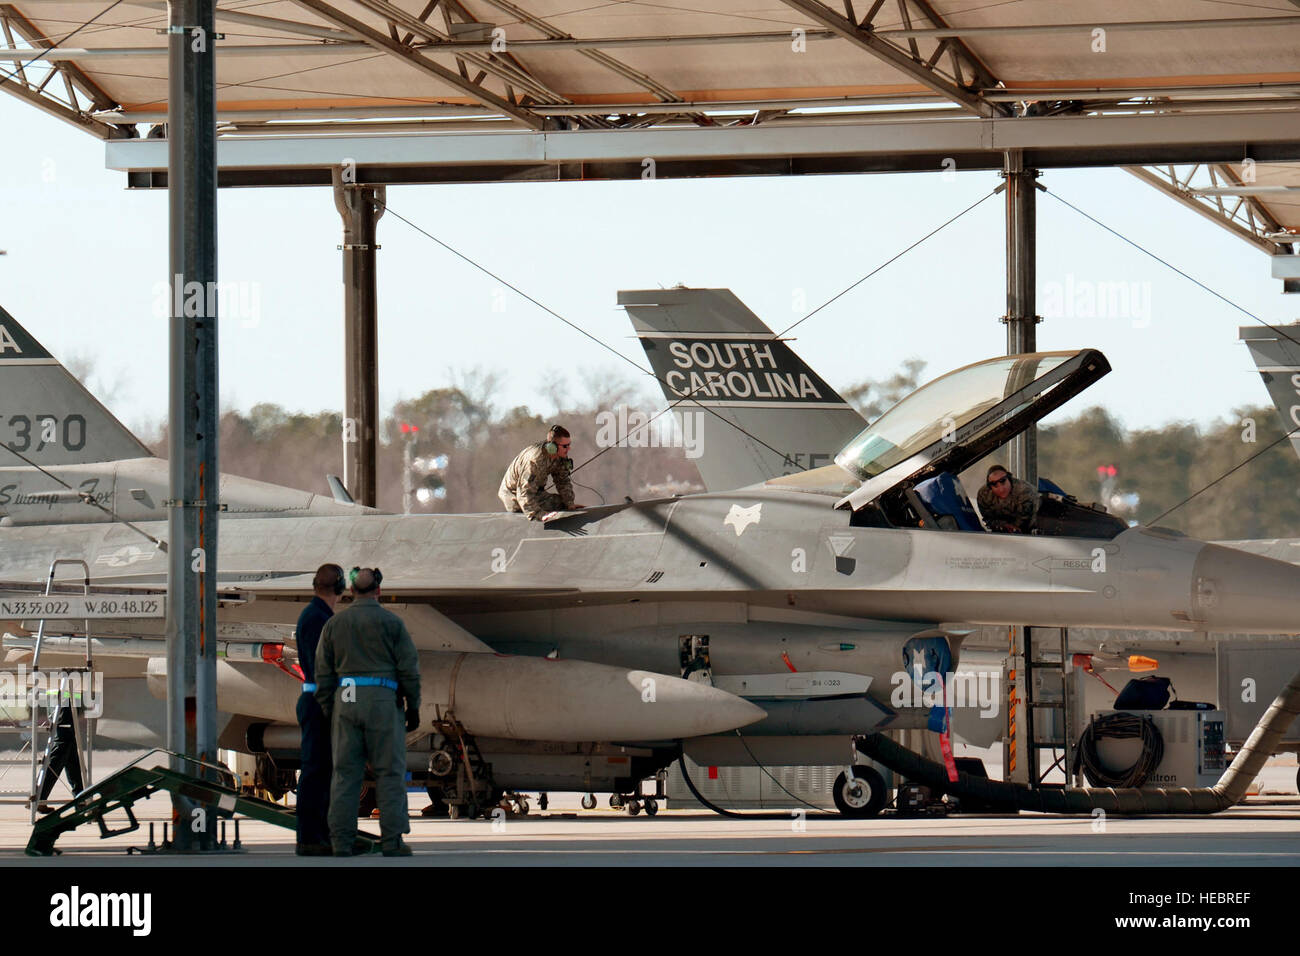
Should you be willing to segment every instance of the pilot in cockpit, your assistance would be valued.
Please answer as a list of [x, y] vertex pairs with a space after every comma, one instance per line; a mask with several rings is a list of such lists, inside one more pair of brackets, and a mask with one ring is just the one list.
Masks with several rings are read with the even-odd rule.
[[992, 532], [1027, 534], [1031, 532], [1039, 507], [1039, 495], [1028, 483], [1012, 476], [1005, 467], [995, 464], [988, 469], [985, 483], [976, 496], [978, 507], [986, 527]]

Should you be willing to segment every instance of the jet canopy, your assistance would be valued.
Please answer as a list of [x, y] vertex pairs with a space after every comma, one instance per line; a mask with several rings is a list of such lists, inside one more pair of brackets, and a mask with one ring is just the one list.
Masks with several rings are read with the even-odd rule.
[[990, 359], [960, 368], [928, 383], [896, 404], [845, 446], [834, 460], [863, 484], [839, 503], [857, 509], [905, 482], [914, 485], [944, 470], [955, 474], [1015, 436], [1111, 371], [1105, 356], [1097, 350], [1030, 353]]

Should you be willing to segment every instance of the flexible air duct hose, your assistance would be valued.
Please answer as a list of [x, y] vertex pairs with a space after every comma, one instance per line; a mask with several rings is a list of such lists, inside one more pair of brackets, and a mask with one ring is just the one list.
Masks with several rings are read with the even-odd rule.
[[905, 778], [943, 792], [1005, 810], [1024, 810], [1048, 813], [1088, 813], [1096, 809], [1119, 814], [1184, 814], [1220, 812], [1238, 803], [1269, 757], [1273, 755], [1280, 739], [1300, 711], [1300, 673], [1296, 674], [1273, 702], [1219, 781], [1211, 788], [1146, 789], [1124, 788], [1030, 788], [1021, 784], [976, 777], [959, 772], [957, 783], [950, 783], [945, 767], [906, 749], [877, 733], [858, 740], [859, 751]]

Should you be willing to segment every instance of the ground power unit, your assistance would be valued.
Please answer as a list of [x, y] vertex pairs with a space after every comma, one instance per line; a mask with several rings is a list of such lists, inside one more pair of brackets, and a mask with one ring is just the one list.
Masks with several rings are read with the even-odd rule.
[[[1125, 713], [1139, 718], [1150, 717], [1163, 741], [1163, 756], [1144, 783], [1143, 788], [1184, 788], [1209, 787], [1217, 783], [1227, 765], [1225, 749], [1225, 714], [1217, 710], [1162, 710], [1158, 711], [1101, 711], [1094, 715], [1094, 719], [1114, 713]], [[1139, 738], [1124, 739], [1102, 738], [1097, 743], [1097, 755], [1108, 769], [1119, 771], [1134, 764], [1141, 756], [1144, 744]]]

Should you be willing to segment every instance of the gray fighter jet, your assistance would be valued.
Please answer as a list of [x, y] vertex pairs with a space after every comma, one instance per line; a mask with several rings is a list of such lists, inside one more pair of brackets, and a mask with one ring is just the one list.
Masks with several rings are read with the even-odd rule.
[[[289, 633], [316, 566], [327, 561], [383, 567], [385, 597], [403, 614], [421, 650], [425, 705], [422, 728], [408, 740], [409, 766], [454, 805], [467, 800], [458, 765], [472, 765], [474, 793], [516, 789], [613, 790], [624, 794], [686, 747], [707, 746], [714, 762], [776, 761], [781, 752], [799, 751], [799, 762], [821, 762], [810, 744], [879, 729], [928, 726], [935, 705], [907, 683], [950, 670], [964, 636], [976, 625], [1009, 624], [1284, 633], [1293, 630], [1300, 568], [1156, 529], [1136, 528], [1067, 499], [1045, 503], [1035, 537], [984, 533], [954, 475], [1110, 371], [1102, 353], [1088, 349], [995, 358], [959, 369], [918, 389], [844, 446], [835, 463], [734, 490], [552, 514], [541, 523], [511, 514], [414, 516], [303, 513], [222, 521], [219, 559], [223, 640]], [[166, 523], [142, 518], [129, 527], [120, 521], [0, 522], [0, 582], [10, 587], [43, 581], [54, 559], [80, 557], [94, 568], [97, 587], [158, 591], [165, 583], [167, 556], [146, 542], [166, 538]], [[267, 640], [250, 662], [228, 659], [219, 666], [219, 705], [230, 714], [221, 745], [273, 754], [297, 749], [292, 707], [299, 691], [290, 667], [275, 666], [275, 641]], [[157, 639], [159, 621], [116, 623], [110, 634], [127, 642]], [[131, 490], [116, 484], [102, 505], [121, 517]], [[16, 412], [39, 418], [32, 396], [7, 390]], [[15, 343], [33, 341], [5, 316], [5, 331]], [[147, 662], [153, 684], [164, 674], [161, 653]], [[41, 465], [56, 480], [71, 467]], [[15, 450], [22, 438], [11, 431], [0, 438]], [[753, 375], [749, 386], [768, 388], [766, 377]]]

